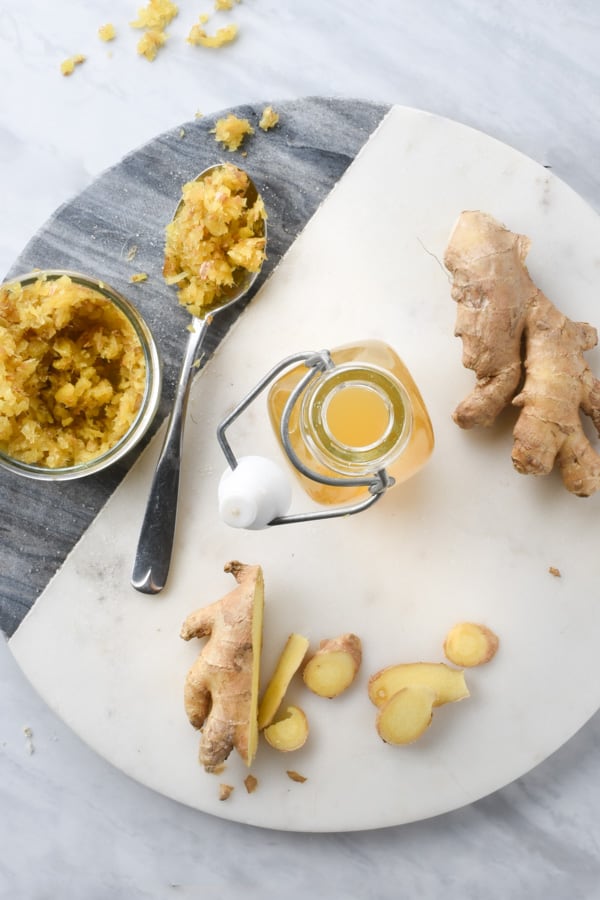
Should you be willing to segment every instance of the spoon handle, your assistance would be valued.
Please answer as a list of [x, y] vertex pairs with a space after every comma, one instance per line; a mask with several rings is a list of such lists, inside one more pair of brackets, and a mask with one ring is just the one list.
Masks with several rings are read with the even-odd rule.
[[202, 320], [194, 318], [187, 343], [178, 382], [173, 406], [160, 455], [156, 466], [138, 542], [131, 579], [132, 586], [141, 593], [155, 594], [161, 591], [166, 584], [172, 553], [175, 531], [183, 437], [187, 405], [193, 375], [197, 368], [200, 354], [212, 317]]

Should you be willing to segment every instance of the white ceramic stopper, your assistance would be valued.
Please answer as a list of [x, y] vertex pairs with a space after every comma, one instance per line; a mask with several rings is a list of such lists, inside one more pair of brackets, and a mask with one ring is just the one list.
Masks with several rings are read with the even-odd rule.
[[266, 527], [273, 518], [285, 514], [291, 505], [292, 493], [290, 483], [285, 472], [268, 458], [257, 456], [248, 456], [239, 458], [237, 467], [233, 470], [229, 468], [224, 472], [219, 482], [218, 495], [219, 513], [222, 520], [232, 527], [256, 530]]

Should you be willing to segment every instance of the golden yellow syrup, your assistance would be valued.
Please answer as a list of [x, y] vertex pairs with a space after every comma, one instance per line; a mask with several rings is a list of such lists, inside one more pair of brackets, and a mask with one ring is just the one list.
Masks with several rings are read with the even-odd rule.
[[[397, 484], [411, 477], [424, 465], [434, 449], [433, 428], [424, 402], [411, 374], [393, 349], [381, 341], [372, 340], [340, 347], [330, 353], [336, 368], [315, 376], [294, 406], [289, 423], [289, 437], [292, 448], [307, 467], [320, 474], [341, 479], [369, 476], [384, 468]], [[309, 370], [302, 363], [279, 377], [270, 390], [268, 398], [269, 416], [281, 444], [280, 427], [285, 405], [291, 393]], [[324, 485], [311, 479], [294, 469], [308, 494], [318, 503], [339, 505], [367, 495], [368, 488], [363, 486]]]
[[389, 421], [389, 408], [379, 393], [362, 384], [341, 385], [332, 395], [327, 407], [326, 418], [332, 436], [342, 444], [353, 447], [365, 447], [376, 443], [384, 434]]

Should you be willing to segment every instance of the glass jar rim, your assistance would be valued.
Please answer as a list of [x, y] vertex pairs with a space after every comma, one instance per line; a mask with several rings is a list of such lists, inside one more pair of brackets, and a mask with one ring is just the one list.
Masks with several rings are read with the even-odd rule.
[[[348, 476], [360, 476], [374, 473], [391, 464], [404, 450], [411, 436], [413, 423], [412, 406], [407, 390], [396, 376], [381, 367], [365, 362], [352, 362], [338, 365], [319, 374], [307, 388], [302, 399], [299, 419], [302, 436], [319, 462], [336, 472]], [[331, 400], [338, 391], [349, 386], [357, 386], [373, 392], [382, 400], [388, 414], [388, 421], [380, 436], [369, 443], [354, 446], [337, 438], [328, 423], [327, 414]]]

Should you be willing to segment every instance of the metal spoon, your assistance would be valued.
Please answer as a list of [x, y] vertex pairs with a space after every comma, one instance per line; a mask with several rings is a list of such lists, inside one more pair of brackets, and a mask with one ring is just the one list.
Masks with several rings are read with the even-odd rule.
[[[143, 593], [152, 594], [160, 592], [166, 583], [171, 560], [175, 531], [179, 482], [185, 418], [192, 377], [196, 370], [207, 335], [220, 313], [241, 299], [249, 290], [259, 273], [240, 268], [239, 275], [232, 286], [225, 288], [219, 298], [222, 302], [201, 318], [193, 316], [172, 410], [160, 455], [156, 467], [141, 529], [132, 573], [131, 582], [134, 588]], [[259, 197], [258, 190], [250, 178], [246, 195], [249, 207], [253, 205]], [[210, 166], [196, 177], [196, 181], [202, 180], [221, 166]], [[183, 205], [182, 199], [176, 208], [173, 218], [178, 215]], [[266, 238], [266, 225], [263, 220], [264, 235]]]

